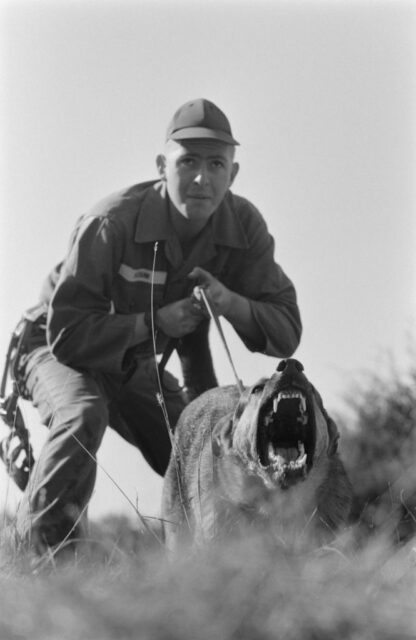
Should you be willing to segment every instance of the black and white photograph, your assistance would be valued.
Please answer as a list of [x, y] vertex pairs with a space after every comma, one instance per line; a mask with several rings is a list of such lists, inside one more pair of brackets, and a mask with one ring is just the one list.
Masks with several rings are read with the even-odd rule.
[[4, 586], [0, 619], [1, 640], [158, 640], [305, 640], [349, 638], [416, 639], [416, 126], [416, 2], [403, 0], [0, 0], [0, 294], [0, 578]]

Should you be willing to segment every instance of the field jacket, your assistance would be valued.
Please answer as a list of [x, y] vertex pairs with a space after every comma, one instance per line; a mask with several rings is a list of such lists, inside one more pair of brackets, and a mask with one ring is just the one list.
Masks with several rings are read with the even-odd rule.
[[[122, 375], [130, 366], [132, 357], [151, 354], [151, 340], [135, 345], [136, 315], [150, 309], [152, 282], [154, 306], [162, 306], [189, 296], [195, 283], [187, 276], [196, 265], [208, 271], [230, 289], [249, 300], [253, 316], [261, 331], [262, 339], [257, 345], [244, 336], [240, 336], [249, 349], [278, 357], [289, 357], [298, 345], [301, 333], [301, 324], [294, 286], [274, 259], [274, 242], [261, 215], [250, 202], [229, 192], [196, 239], [189, 254], [184, 259], [179, 241], [170, 220], [169, 201], [164, 182], [147, 182], [130, 187], [107, 198], [79, 220], [72, 237], [66, 258], [51, 278], [54, 289], [50, 303], [47, 326], [48, 342], [58, 361], [77, 368]], [[162, 351], [168, 339], [158, 332], [158, 352]]]

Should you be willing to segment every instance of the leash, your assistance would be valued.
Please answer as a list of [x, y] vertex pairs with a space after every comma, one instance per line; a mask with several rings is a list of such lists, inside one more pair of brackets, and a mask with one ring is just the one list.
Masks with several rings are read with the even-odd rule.
[[[164, 369], [170, 356], [177, 345], [177, 340], [171, 339], [166, 347], [159, 364], [157, 357], [154, 294], [154, 277], [156, 265], [156, 260], [158, 248], [157, 240], [154, 244], [154, 250], [151, 279], [150, 314], [150, 325], [152, 337], [153, 353], [154, 358], [158, 389], [156, 396], [158, 402], [161, 408], [170, 439], [178, 486], [179, 497], [186, 522], [191, 531], [191, 525], [189, 520], [184, 498], [180, 466], [181, 466], [180, 454], [169, 419], [163, 392], [162, 382]], [[202, 285], [194, 287], [192, 296], [193, 302], [196, 305], [210, 317], [215, 325], [234, 375], [239, 393], [242, 395], [244, 391], [242, 382], [237, 373], [220, 321], [218, 314], [213, 310]], [[201, 504], [200, 496], [198, 496], [200, 504]], [[205, 309], [201, 308], [203, 304]]]
[[222, 328], [218, 314], [213, 310], [209, 302], [203, 286], [198, 285], [194, 289], [193, 294], [198, 301], [202, 300], [209, 315], [215, 325], [229, 362], [233, 372], [240, 395], [245, 391], [241, 380], [238, 375]]
[[[157, 252], [158, 248], [157, 240], [154, 245], [154, 252], [152, 269], [150, 310], [151, 328], [153, 351], [158, 388], [156, 398], [161, 408], [167, 429], [171, 444], [173, 460], [174, 460], [176, 476], [178, 485], [179, 497], [182, 508], [189, 530], [191, 530], [191, 526], [189, 520], [183, 495], [183, 490], [181, 478], [179, 452], [174, 438], [174, 434], [170, 423], [163, 392], [161, 375], [163, 375], [163, 370], [160, 366], [157, 360], [156, 334], [155, 319], [154, 296], [154, 278]], [[163, 367], [166, 363], [168, 358], [172, 352], [174, 347], [172, 347], [165, 361], [162, 357]]]
[[[151, 288], [150, 311], [151, 328], [153, 351], [158, 388], [158, 391], [156, 395], [157, 400], [161, 408], [171, 442], [173, 442], [173, 431], [171, 427], [165, 401], [164, 399], [161, 376], [163, 375], [163, 369], [165, 365], [167, 361], [162, 358], [163, 362], [163, 368], [159, 364], [157, 360], [156, 333], [155, 318], [154, 295], [154, 280], [156, 260], [158, 245], [157, 240], [154, 245], [154, 252], [151, 279]], [[173, 350], [173, 346], [168, 355], [168, 358]]]

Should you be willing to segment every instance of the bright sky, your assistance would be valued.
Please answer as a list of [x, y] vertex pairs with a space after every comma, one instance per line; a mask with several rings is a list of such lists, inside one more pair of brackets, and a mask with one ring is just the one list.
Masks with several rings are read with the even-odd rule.
[[[0, 3], [1, 79], [1, 270], [0, 358], [6, 352], [9, 335], [24, 309], [35, 303], [44, 276], [64, 254], [75, 219], [102, 197], [124, 186], [156, 177], [154, 159], [162, 147], [166, 126], [176, 108], [191, 98], [205, 97], [217, 103], [227, 114], [241, 146], [237, 152], [241, 170], [232, 190], [250, 199], [261, 210], [276, 241], [276, 258], [296, 284], [304, 326], [303, 341], [296, 355], [322, 395], [329, 410], [343, 408], [343, 399], [361, 370], [379, 366], [388, 350], [400, 364], [405, 361], [409, 335], [416, 315], [415, 272], [415, 5], [411, 2], [311, 1], [227, 2], [170, 0], [25, 2], [17, 1]], [[157, 514], [161, 482], [144, 464], [141, 455], [108, 431], [99, 454], [100, 463], [145, 514]], [[232, 330], [226, 331], [236, 367], [246, 385], [274, 371], [278, 361], [246, 352]], [[125, 499], [100, 470], [91, 514], [132, 510]], [[233, 377], [216, 336], [211, 336], [219, 382], [233, 383]], [[14, 504], [17, 494], [0, 469], [4, 503]], [[37, 425], [37, 415], [25, 405], [38, 448], [46, 429]]]

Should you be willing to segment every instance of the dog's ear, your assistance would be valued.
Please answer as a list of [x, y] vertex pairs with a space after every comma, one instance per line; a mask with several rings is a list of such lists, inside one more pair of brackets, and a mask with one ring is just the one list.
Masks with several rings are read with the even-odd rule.
[[245, 389], [239, 400], [234, 413], [233, 420], [236, 425], [246, 409], [249, 402], [253, 400], [253, 395], [258, 395], [260, 396], [267, 381], [267, 378], [261, 378], [256, 384], [250, 387]]
[[213, 455], [220, 458], [223, 454], [228, 452], [232, 447], [232, 435], [233, 419], [229, 416], [225, 416], [216, 425], [212, 434], [212, 447]]
[[336, 423], [327, 413], [326, 417], [328, 433], [329, 441], [327, 450], [328, 456], [333, 456], [337, 451], [338, 447], [338, 443], [340, 435]]
[[246, 407], [252, 391], [252, 388], [249, 388], [244, 391], [239, 400], [234, 413], [233, 420], [237, 423], [244, 411]]
[[328, 438], [328, 442], [327, 453], [329, 457], [334, 455], [338, 449], [338, 441], [340, 436], [337, 425], [334, 420], [330, 417], [325, 408], [323, 404], [322, 398], [316, 388], [311, 385], [311, 389], [312, 388], [327, 424]]

